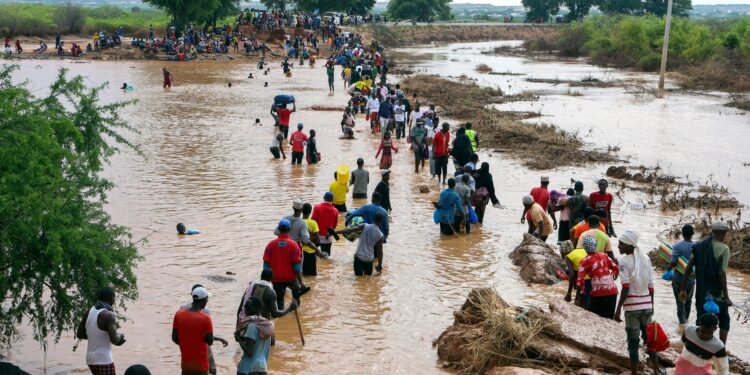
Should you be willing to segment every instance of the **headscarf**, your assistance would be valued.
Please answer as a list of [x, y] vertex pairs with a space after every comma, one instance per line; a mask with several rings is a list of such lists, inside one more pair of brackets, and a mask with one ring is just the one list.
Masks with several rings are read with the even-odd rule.
[[637, 285], [639, 290], [647, 290], [650, 278], [649, 272], [651, 272], [649, 259], [645, 257], [638, 246], [639, 235], [635, 232], [630, 230], [627, 230], [619, 236], [619, 241], [634, 247], [633, 255], [634, 259], [634, 270], [630, 282]]
[[597, 249], [597, 242], [594, 236], [588, 235], [583, 240], [583, 247], [587, 254], [595, 253]]

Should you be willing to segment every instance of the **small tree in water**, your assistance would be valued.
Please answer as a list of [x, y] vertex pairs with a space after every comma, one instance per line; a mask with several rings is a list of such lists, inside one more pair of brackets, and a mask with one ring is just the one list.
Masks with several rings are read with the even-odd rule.
[[34, 338], [46, 348], [48, 338], [59, 339], [63, 331], [74, 329], [85, 311], [95, 302], [96, 291], [103, 286], [112, 285], [118, 290], [119, 304], [124, 307], [124, 301], [137, 297], [136, 278], [133, 271], [139, 258], [136, 247], [127, 228], [112, 224], [103, 207], [106, 202], [106, 193], [114, 185], [100, 175], [104, 162], [117, 151], [118, 144], [135, 149], [118, 131], [136, 131], [119, 118], [118, 111], [131, 102], [100, 104], [98, 95], [102, 87], [86, 88], [81, 76], [69, 79], [62, 69], [46, 97], [34, 97], [25, 84], [12, 84], [11, 74], [18, 67], [5, 65], [0, 68], [0, 297], [0, 348], [7, 348], [18, 336], [18, 326], [26, 323], [32, 326]]

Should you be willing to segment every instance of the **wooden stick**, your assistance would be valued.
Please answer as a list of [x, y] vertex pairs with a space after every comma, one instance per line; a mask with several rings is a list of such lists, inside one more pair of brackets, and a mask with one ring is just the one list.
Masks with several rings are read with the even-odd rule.
[[306, 345], [305, 344], [305, 341], [302, 328], [301, 322], [299, 316], [298, 312], [295, 308], [294, 312], [296, 319], [297, 324], [301, 340], [302, 346]]

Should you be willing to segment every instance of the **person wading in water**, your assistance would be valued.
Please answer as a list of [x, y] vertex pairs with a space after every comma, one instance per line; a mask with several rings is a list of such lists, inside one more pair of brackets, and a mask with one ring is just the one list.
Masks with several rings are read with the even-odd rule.
[[109, 286], [100, 290], [97, 297], [97, 303], [84, 315], [82, 320], [78, 327], [77, 334], [78, 339], [88, 341], [86, 360], [88, 367], [93, 375], [115, 375], [115, 370], [111, 345], [119, 346], [123, 345], [126, 341], [124, 334], [117, 332], [117, 324], [115, 315], [112, 307], [115, 303], [115, 290]]

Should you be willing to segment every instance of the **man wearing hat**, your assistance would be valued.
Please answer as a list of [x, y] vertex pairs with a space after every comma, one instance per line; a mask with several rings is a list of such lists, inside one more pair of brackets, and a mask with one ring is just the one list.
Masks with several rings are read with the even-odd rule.
[[318, 234], [319, 238], [319, 246], [321, 251], [328, 256], [331, 254], [332, 240], [328, 235], [330, 229], [335, 230], [337, 226], [339, 213], [337, 208], [332, 205], [334, 197], [333, 193], [329, 191], [324, 194], [324, 202], [315, 205], [311, 216], [312, 220], [316, 221], [320, 230]]
[[[544, 212], [548, 213], [551, 218], [553, 225], [549, 228], [550, 232], [557, 229], [557, 222], [551, 206], [547, 206], [550, 200], [550, 194], [548, 188], [550, 180], [548, 176], [541, 176], [540, 181], [540, 186], [532, 188], [529, 194], [532, 198], [534, 202], [540, 206]], [[525, 223], [528, 222], [528, 233], [533, 233], [536, 223], [531, 221], [531, 216], [530, 207], [527, 208], [524, 204], [524, 209], [522, 214], [521, 223]]]
[[381, 207], [389, 212], [392, 210], [390, 199], [390, 194], [389, 179], [391, 171], [386, 169], [380, 171], [381, 175], [381, 180], [376, 187], [375, 192], [379, 193], [381, 197]]
[[207, 304], [210, 293], [203, 287], [197, 287], [192, 290], [192, 306], [188, 309], [181, 309], [174, 315], [172, 334], [172, 341], [180, 347], [181, 357], [181, 367], [183, 375], [197, 375], [208, 374], [209, 370], [209, 356], [208, 347], [214, 343], [213, 329], [211, 317], [203, 311]]
[[694, 245], [692, 255], [688, 263], [681, 287], [680, 298], [683, 303], [687, 301], [686, 287], [695, 266], [696, 286], [695, 298], [697, 317], [702, 316], [705, 312], [704, 305], [708, 295], [712, 296], [714, 301], [719, 307], [719, 320], [720, 338], [722, 342], [726, 343], [730, 326], [730, 317], [727, 309], [733, 304], [728, 294], [726, 273], [728, 266], [730, 254], [730, 249], [723, 242], [730, 227], [725, 221], [718, 221], [711, 224], [712, 235], [698, 243]]
[[303, 123], [299, 123], [297, 126], [298, 130], [291, 135], [289, 139], [290, 144], [292, 149], [292, 164], [299, 164], [301, 165], [304, 154], [306, 143], [308, 139], [307, 135], [303, 131]]
[[[621, 295], [615, 313], [615, 320], [621, 322], [621, 311], [625, 310], [625, 325], [632, 375], [638, 374], [638, 364], [640, 360], [639, 350], [641, 336], [645, 342], [647, 327], [653, 318], [654, 281], [649, 258], [643, 255], [638, 246], [639, 235], [633, 231], [627, 230], [620, 236], [618, 246], [620, 253], [624, 255], [619, 261], [620, 279], [622, 286]], [[655, 374], [660, 374], [657, 357], [655, 352], [647, 352]]]
[[[304, 220], [302, 216], [302, 211], [304, 207], [304, 203], [300, 198], [296, 198], [293, 202], [293, 215], [285, 216], [283, 219], [287, 220], [290, 224], [291, 228], [289, 235], [292, 240], [297, 242], [300, 247], [307, 246], [317, 254], [322, 255], [316, 244], [311, 239], [308, 225]], [[280, 233], [277, 229], [274, 234], [278, 235]]]
[[269, 269], [274, 272], [272, 281], [274, 290], [277, 295], [277, 306], [280, 311], [284, 308], [284, 299], [287, 287], [291, 290], [293, 299], [299, 303], [299, 298], [301, 290], [310, 290], [304, 284], [301, 271], [302, 253], [300, 246], [290, 238], [291, 224], [288, 219], [282, 219], [279, 223], [277, 229], [278, 237], [268, 243], [265, 249], [263, 258], [264, 264], [264, 269]]

